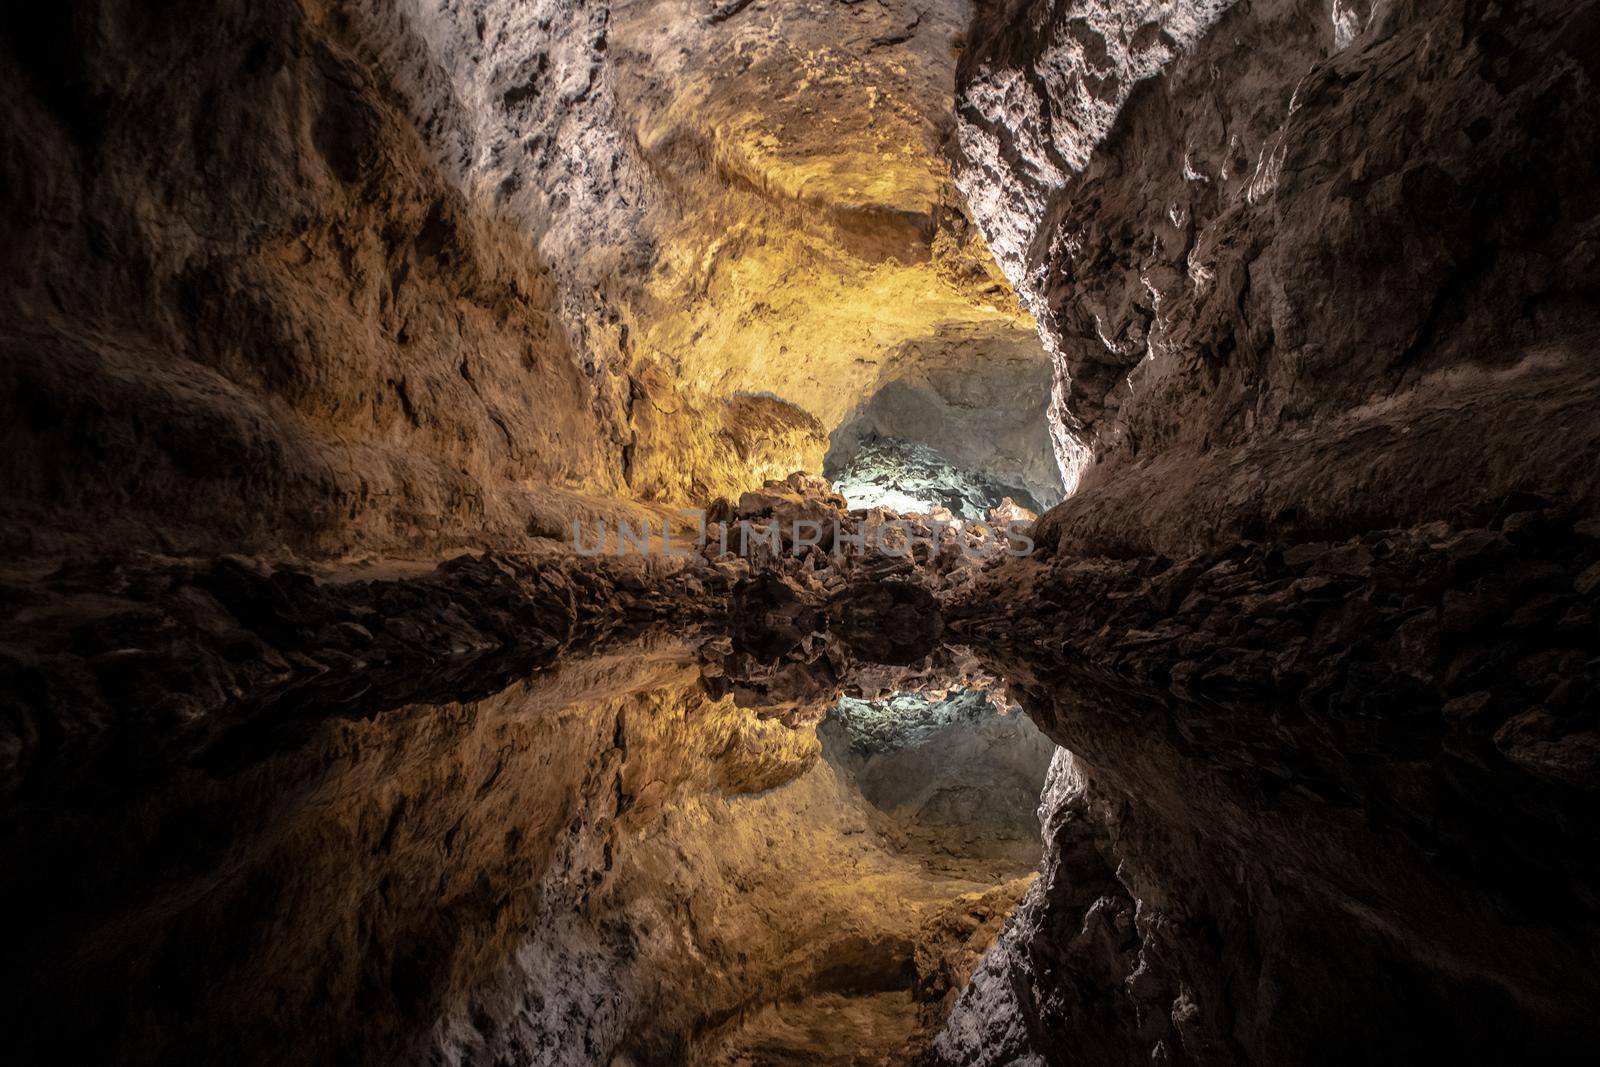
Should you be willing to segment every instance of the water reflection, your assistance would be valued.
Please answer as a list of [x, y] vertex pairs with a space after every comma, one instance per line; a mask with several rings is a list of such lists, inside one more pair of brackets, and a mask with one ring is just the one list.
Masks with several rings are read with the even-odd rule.
[[[1050, 746], [1025, 719], [979, 718], [951, 724], [894, 753], [864, 759], [831, 728], [740, 707], [700, 636], [658, 635], [568, 658], [474, 699], [360, 709], [359, 700], [278, 706], [160, 765], [122, 749], [11, 804], [0, 817], [4, 891], [27, 923], [6, 950], [5, 969], [20, 997], [24, 1052], [45, 1054], [64, 1034], [92, 1062], [611, 1062], [729, 1062], [781, 1054], [821, 1063], [879, 1043], [886, 1062], [903, 1062], [931, 1028], [1025, 886], [1039, 847], [1013, 832], [1031, 816]], [[986, 767], [1007, 789], [983, 803]], [[829, 1027], [853, 1029], [853, 1039], [832, 1044]], [[1004, 848], [988, 840], [1005, 823]]]

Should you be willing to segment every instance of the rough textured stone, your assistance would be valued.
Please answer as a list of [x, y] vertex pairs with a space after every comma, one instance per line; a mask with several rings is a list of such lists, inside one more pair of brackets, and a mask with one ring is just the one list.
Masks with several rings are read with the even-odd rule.
[[[677, 500], [727, 492], [726, 480], [694, 479], [672, 435], [681, 395], [776, 397], [800, 407], [845, 442], [907, 394], [949, 416], [943, 424], [918, 422], [916, 431], [998, 477], [1025, 477], [1045, 491], [1059, 484], [1044, 436], [1006, 417], [1011, 402], [1042, 411], [1036, 383], [1049, 363], [1028, 319], [959, 206], [943, 156], [958, 39], [970, 10], [964, 2], [847, 4], [808, 0], [714, 7], [699, 0], [598, 3], [470, 0], [402, 8], [396, 18], [424, 40], [437, 70], [408, 88], [413, 113], [470, 195], [521, 221], [553, 268], [563, 313], [604, 398], [625, 407], [638, 433], [628, 483], [640, 495]], [[456, 124], [438, 118], [453, 107], [470, 117]]]
[[7, 417], [5, 546], [35, 556], [123, 542], [165, 551], [434, 555], [455, 547], [512, 547], [618, 498], [673, 506], [702, 503], [820, 463], [828, 440], [879, 393], [907, 387], [942, 407], [946, 427], [918, 426], [980, 467], [1048, 489], [1056, 476], [1037, 422], [1010, 420], [1012, 402], [1043, 411], [1030, 387], [1048, 364], [1029, 321], [958, 206], [941, 153], [965, 4], [846, 6], [823, 0], [744, 7], [716, 19], [696, 0], [617, 4], [579, 0], [236, 4], [203, 21], [174, 6], [135, 12], [105, 0], [78, 0], [50, 11], [9, 11], [0, 61], [5, 144], [1, 406]]
[[1452, 508], [1532, 487], [1594, 504], [1600, 447], [1593, 368], [1595, 247], [1596, 131], [1590, 106], [1594, 19], [1590, 4], [1390, 4], [1374, 6], [1264, 0], [1219, 11], [1223, 4], [1131, 5], [1032, 2], [988, 5], [977, 18], [960, 74], [961, 183], [979, 223], [1035, 315], [1057, 365], [1052, 430], [1075, 500], [1046, 520], [1042, 534], [1075, 547], [1186, 550], [1262, 533], [1337, 534], [1446, 517]]
[[[273, 0], [194, 7], [73, 0], [0, 13], [0, 549], [0, 883], [15, 929], [0, 948], [8, 1058], [26, 1062], [708, 1063], [1165, 1064], [1586, 1061], [1600, 1043], [1600, 680], [1596, 263], [1595, 3], [1224, 0]], [[973, 475], [921, 515], [849, 506], [824, 480], [890, 436]], [[686, 503], [769, 536], [744, 559], [714, 543], [590, 556], [562, 548], [573, 523], [661, 522]], [[1022, 522], [1016, 542], [954, 512]]]

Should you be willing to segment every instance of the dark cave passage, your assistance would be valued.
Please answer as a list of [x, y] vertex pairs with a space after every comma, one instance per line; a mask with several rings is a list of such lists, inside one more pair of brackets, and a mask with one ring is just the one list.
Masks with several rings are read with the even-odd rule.
[[1600, 266], [1600, 6], [1593, 0], [874, 0], [224, 0], [207, 6], [71, 0], [0, 11], [0, 885], [13, 926], [0, 951], [6, 1063], [413, 1064], [431, 1067], [997, 1067], [1592, 1062], [1600, 1044]]

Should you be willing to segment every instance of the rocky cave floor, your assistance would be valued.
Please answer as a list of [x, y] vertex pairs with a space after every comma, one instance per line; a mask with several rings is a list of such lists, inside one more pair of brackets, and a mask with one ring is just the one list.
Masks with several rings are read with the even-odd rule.
[[[1560, 1049], [1593, 1041], [1598, 734], [1600, 527], [1530, 496], [1487, 515], [1335, 543], [1249, 544], [1192, 559], [1033, 557], [976, 565], [959, 549], [984, 535], [912, 521], [906, 557], [833, 555], [824, 544], [793, 557], [461, 556], [426, 574], [357, 578], [226, 560], [199, 565], [141, 555], [6, 577], [5, 596], [5, 895], [22, 921], [4, 949], [21, 1044], [39, 1054], [70, 1034], [74, 1055], [144, 1062], [1007, 1063], [1068, 1035], [1090, 1063], [1132, 1062], [1142, 1047], [1227, 1059], [1230, 1034], [1297, 1049]], [[874, 530], [893, 513], [845, 510], [823, 482], [800, 475], [744, 497], [735, 517], [757, 522], [821, 515]], [[1339, 1003], [1338, 1024], [1295, 998], [1310, 987]]]

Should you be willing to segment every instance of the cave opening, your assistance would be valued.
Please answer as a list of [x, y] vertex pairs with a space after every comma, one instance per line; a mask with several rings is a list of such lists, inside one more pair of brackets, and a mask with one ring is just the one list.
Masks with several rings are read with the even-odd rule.
[[941, 507], [957, 519], [982, 520], [998, 508], [1020, 507], [1036, 515], [1041, 506], [1025, 489], [1003, 485], [980, 472], [959, 468], [933, 448], [897, 438], [875, 437], [861, 441], [850, 461], [833, 474], [833, 487], [852, 509], [884, 508], [896, 512], [930, 514]]

